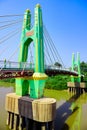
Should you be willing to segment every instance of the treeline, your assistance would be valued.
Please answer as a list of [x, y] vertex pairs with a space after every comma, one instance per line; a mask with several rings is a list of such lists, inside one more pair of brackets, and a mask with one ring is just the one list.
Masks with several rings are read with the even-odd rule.
[[0, 82], [5, 82], [14, 83], [15, 81], [15, 79], [13, 78], [10, 79], [9, 77], [8, 79], [4, 79], [0, 80]]
[[80, 65], [81, 71], [82, 76], [83, 74], [83, 81], [86, 82], [87, 82], [87, 62], [82, 61]]
[[64, 75], [56, 75], [58, 76], [49, 77], [46, 82], [45, 87], [45, 88], [50, 89], [60, 90], [67, 89], [67, 82], [71, 81], [70, 80], [70, 76]]

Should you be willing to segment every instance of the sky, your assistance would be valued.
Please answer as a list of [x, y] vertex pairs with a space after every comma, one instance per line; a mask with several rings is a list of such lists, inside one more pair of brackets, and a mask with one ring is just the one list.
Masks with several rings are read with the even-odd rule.
[[[30, 9], [33, 15], [34, 13], [34, 9], [36, 4], [38, 3], [41, 5], [43, 16], [43, 22], [47, 29], [58, 51], [63, 61], [65, 66], [68, 67], [71, 65], [72, 53], [75, 53], [80, 52], [81, 61], [83, 61], [87, 62], [87, 0], [0, 0], [0, 16], [5, 15], [12, 14], [24, 14], [24, 13], [26, 9]], [[9, 43], [9, 41], [0, 45], [1, 47], [0, 52], [4, 49], [1, 49], [7, 46], [5, 45], [9, 44], [10, 48], [5, 55], [4, 53], [2, 57], [1, 55], [1, 59], [4, 58], [8, 58], [8, 54], [9, 56], [13, 51], [13, 50], [17, 45], [19, 41], [18, 38], [14, 38], [10, 41], [11, 45]], [[0, 35], [1, 39], [7, 31], [8, 30], [3, 30], [3, 34], [2, 31]], [[2, 19], [4, 18], [0, 17], [0, 21], [4, 21]], [[21, 26], [22, 26], [22, 24], [18, 25]], [[20, 39], [20, 35], [18, 35], [19, 37]]]

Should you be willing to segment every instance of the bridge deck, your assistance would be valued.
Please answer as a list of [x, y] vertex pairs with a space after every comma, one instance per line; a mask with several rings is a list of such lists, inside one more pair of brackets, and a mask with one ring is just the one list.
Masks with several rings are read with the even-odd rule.
[[[20, 68], [5, 68], [1, 70], [0, 71], [0, 79], [13, 78], [19, 77], [23, 77], [27, 76], [28, 77], [33, 75], [34, 71], [34, 69], [28, 69], [28, 68], [24, 70], [22, 68], [18, 69]], [[75, 72], [67, 70], [59, 69], [45, 69], [45, 73], [49, 76], [54, 76], [60, 74], [64, 74], [77, 76], [79, 75]]]

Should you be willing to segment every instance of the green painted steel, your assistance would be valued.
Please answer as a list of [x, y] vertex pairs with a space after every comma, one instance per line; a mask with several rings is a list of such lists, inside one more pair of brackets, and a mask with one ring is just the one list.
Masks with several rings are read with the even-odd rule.
[[[74, 71], [75, 59], [75, 54], [73, 52], [72, 57], [72, 71]], [[75, 81], [74, 76], [71, 76], [71, 82], [74, 82]]]
[[34, 64], [35, 64], [34, 68], [34, 72], [33, 76], [26, 80], [27, 79], [20, 79], [22, 78], [16, 79], [16, 93], [17, 95], [21, 95], [21, 96], [25, 95], [29, 93], [31, 98], [38, 98], [43, 97], [44, 92], [43, 94], [45, 84], [47, 77], [47, 76], [44, 72], [44, 52], [43, 35], [43, 27], [42, 16], [42, 12], [41, 8], [39, 4], [37, 4], [35, 8], [35, 16], [34, 25], [32, 29], [31, 28], [31, 14], [29, 10], [26, 10], [25, 14], [24, 15], [24, 19], [22, 31], [21, 41], [20, 45], [21, 44], [19, 56], [19, 60], [20, 64], [19, 63], [19, 68], [23, 68], [22, 63], [22, 62], [26, 62], [27, 61], [28, 53], [28, 48], [29, 46], [32, 42], [33, 40], [34, 44]]
[[44, 96], [43, 93], [44, 95], [44, 90], [45, 80], [30, 80], [30, 97], [35, 98], [39, 98]]
[[29, 90], [29, 81], [24, 79], [19, 78], [17, 79], [16, 80], [16, 86], [17, 84], [16, 89], [16, 94], [21, 96], [26, 95], [28, 94]]
[[39, 72], [44, 73], [44, 50], [43, 46], [44, 48], [43, 43], [43, 28], [42, 17], [42, 13], [40, 5], [36, 5], [35, 12], [35, 19], [34, 32], [34, 36], [35, 50], [35, 72]]
[[[27, 38], [26, 33], [29, 29], [30, 30], [31, 19], [31, 15], [29, 10], [26, 10], [25, 15], [24, 13], [24, 18], [22, 30], [21, 41], [20, 45], [21, 44], [20, 48], [19, 59], [20, 64], [21, 62], [26, 62], [27, 61], [28, 51], [28, 47], [30, 44], [32, 40], [31, 38]], [[21, 64], [20, 65], [21, 68]]]
[[81, 76], [80, 63], [80, 53], [77, 53], [77, 60], [75, 62], [75, 54], [73, 52], [72, 57], [72, 71], [74, 71], [76, 69], [78, 73], [78, 76], [77, 77], [71, 76], [71, 82], [81, 82]]
[[4, 61], [4, 68], [6, 68], [6, 58]]

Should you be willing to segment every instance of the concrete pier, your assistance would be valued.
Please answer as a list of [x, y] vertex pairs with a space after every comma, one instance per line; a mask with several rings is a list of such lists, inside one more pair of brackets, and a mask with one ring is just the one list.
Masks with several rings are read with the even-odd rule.
[[56, 100], [53, 98], [48, 98], [32, 99], [28, 97], [30, 96], [18, 96], [14, 93], [11, 93], [6, 95], [6, 106], [5, 106], [7, 113], [7, 122], [6, 122], [10, 129], [17, 130], [24, 130], [22, 129], [29, 130], [54, 130], [53, 121], [54, 123], [56, 108]]
[[86, 83], [84, 82], [79, 82], [81, 83], [77, 82], [69, 82], [67, 83], [68, 89], [68, 91], [76, 94], [77, 93], [78, 94], [85, 93]]

